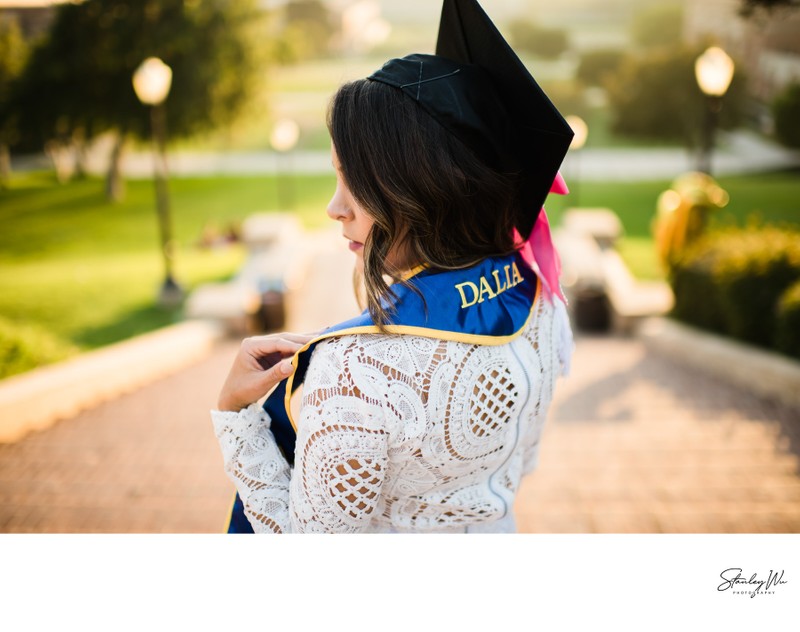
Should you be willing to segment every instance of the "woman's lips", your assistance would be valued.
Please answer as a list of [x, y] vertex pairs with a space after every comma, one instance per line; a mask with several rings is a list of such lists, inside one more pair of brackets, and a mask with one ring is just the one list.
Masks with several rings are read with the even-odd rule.
[[363, 244], [359, 242], [356, 242], [351, 240], [348, 244], [349, 249], [353, 252], [358, 252], [362, 250], [363, 248]]

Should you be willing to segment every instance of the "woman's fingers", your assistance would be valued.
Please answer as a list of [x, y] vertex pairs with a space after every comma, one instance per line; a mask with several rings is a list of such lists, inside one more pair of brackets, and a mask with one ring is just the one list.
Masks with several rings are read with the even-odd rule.
[[280, 333], [272, 334], [251, 337], [247, 339], [256, 342], [275, 340], [285, 340], [297, 343], [304, 344], [313, 339], [319, 332], [297, 334], [299, 333], [283, 332]]
[[264, 336], [255, 336], [244, 340], [243, 344], [253, 353], [264, 355], [278, 351], [284, 353], [294, 353], [311, 340], [313, 339], [314, 335], [299, 334], [281, 333]]
[[[288, 377], [294, 369], [289, 358], [281, 361], [267, 369], [251, 375], [249, 381], [249, 388], [241, 391], [248, 391], [238, 393], [239, 398], [255, 401], [259, 399], [274, 388], [280, 382]], [[250, 398], [245, 395], [250, 393]]]
[[242, 352], [247, 356], [254, 359], [262, 368], [268, 368], [280, 360], [281, 358], [293, 355], [299, 351], [305, 343], [274, 335], [266, 337], [257, 337], [245, 339], [242, 343]]
[[286, 359], [279, 362], [264, 372], [259, 378], [260, 383], [264, 393], [270, 390], [291, 374], [294, 370], [291, 360]]
[[218, 401], [219, 410], [230, 410], [237, 411], [258, 400], [294, 371], [290, 359], [282, 359], [268, 367], [250, 366], [248, 362], [242, 363], [239, 359], [235, 362], [228, 375], [220, 393]]
[[285, 357], [281, 352], [276, 351], [265, 355], [259, 356], [255, 356], [255, 359], [262, 369], [267, 370], [271, 368], [279, 362]]
[[222, 389], [219, 400], [220, 410], [238, 410], [257, 400], [292, 373], [294, 369], [290, 358], [294, 355], [307, 343], [314, 338], [314, 334], [300, 334], [283, 333], [252, 337], [244, 339], [239, 352]]
[[245, 345], [246, 352], [253, 356], [263, 357], [274, 353], [289, 354], [295, 354], [304, 344], [285, 339], [268, 339], [266, 340], [252, 340]]

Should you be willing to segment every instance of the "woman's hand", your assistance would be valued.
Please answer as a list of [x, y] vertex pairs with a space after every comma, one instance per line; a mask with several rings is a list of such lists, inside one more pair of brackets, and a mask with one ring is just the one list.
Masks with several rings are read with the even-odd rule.
[[281, 333], [262, 336], [256, 336], [244, 339], [220, 393], [218, 403], [218, 410], [236, 412], [259, 400], [282, 380], [292, 373], [293, 369], [290, 358], [309, 341], [314, 338], [315, 334], [300, 334]]

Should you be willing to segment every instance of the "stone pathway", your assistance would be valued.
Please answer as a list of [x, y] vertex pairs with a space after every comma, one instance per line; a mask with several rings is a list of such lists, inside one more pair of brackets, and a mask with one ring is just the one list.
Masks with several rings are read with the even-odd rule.
[[543, 440], [539, 469], [524, 481], [516, 505], [519, 529], [526, 532], [641, 533], [798, 533], [800, 524], [800, 412], [755, 397], [699, 372], [648, 353], [642, 343], [634, 338], [610, 337], [579, 337], [573, 362], [574, 374], [559, 384]]

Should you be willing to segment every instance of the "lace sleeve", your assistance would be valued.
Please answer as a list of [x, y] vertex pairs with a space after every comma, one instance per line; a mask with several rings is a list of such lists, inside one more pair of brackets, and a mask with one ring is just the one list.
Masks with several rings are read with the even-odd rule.
[[285, 530], [289, 515], [289, 487], [291, 472], [289, 465], [278, 447], [270, 430], [270, 418], [257, 403], [237, 413], [211, 410], [215, 433], [220, 444], [225, 470], [243, 501], [245, 512], [255, 532], [280, 532]]
[[384, 428], [379, 398], [370, 395], [368, 386], [357, 386], [341, 358], [342, 344], [322, 342], [314, 352], [306, 378], [298, 428], [294, 471], [289, 467], [269, 430], [269, 417], [259, 406], [253, 405], [238, 413], [212, 412], [212, 418], [223, 455], [226, 471], [242, 499], [247, 517], [256, 532], [358, 532], [366, 529], [379, 502], [387, 462], [388, 438]]

